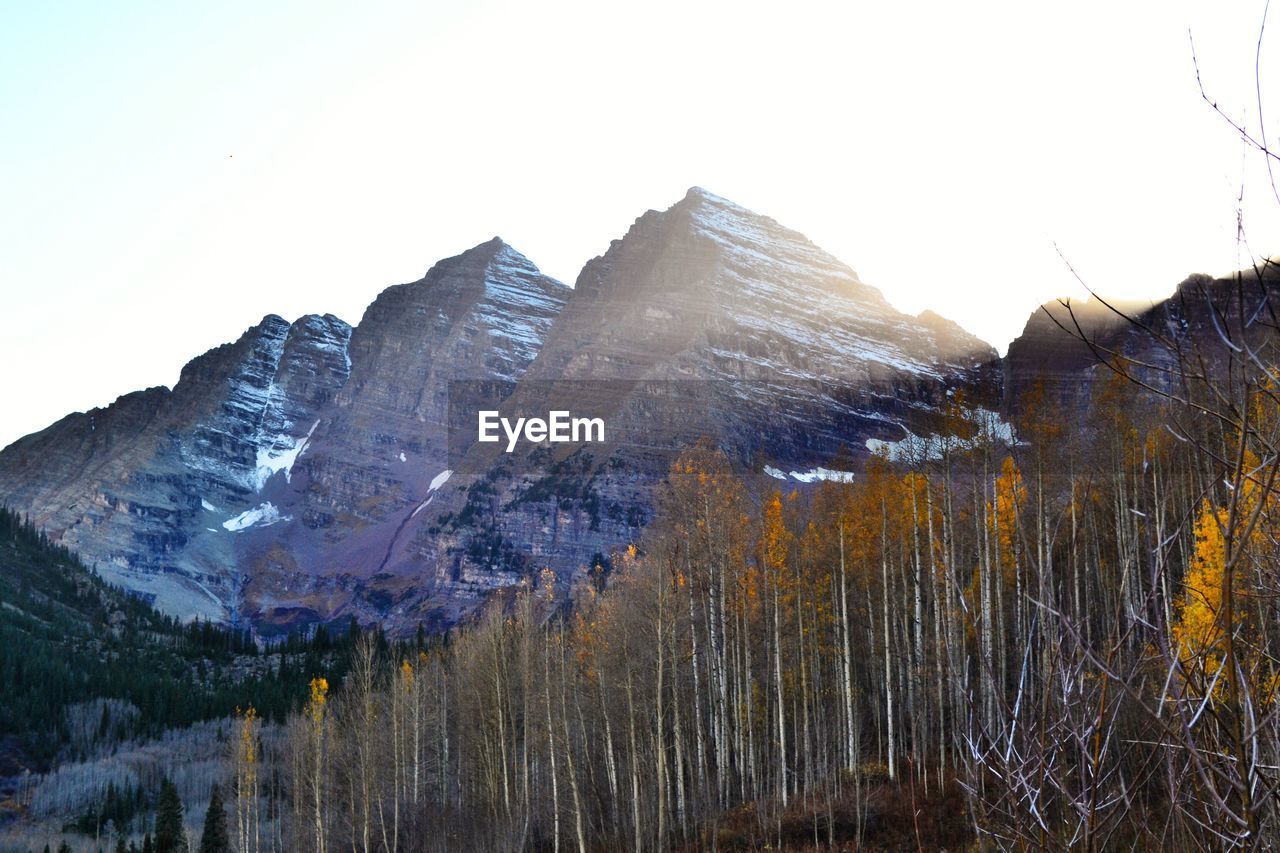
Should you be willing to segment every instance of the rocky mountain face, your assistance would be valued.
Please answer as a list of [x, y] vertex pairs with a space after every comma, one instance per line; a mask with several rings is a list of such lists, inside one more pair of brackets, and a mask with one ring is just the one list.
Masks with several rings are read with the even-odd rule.
[[[566, 584], [590, 563], [633, 540], [652, 512], [653, 491], [680, 447], [706, 439], [789, 487], [821, 477], [841, 448], [853, 454], [935, 428], [941, 406], [958, 387], [978, 406], [999, 407], [1002, 368], [990, 347], [935, 314], [902, 315], [849, 268], [792, 230], [697, 188], [666, 211], [650, 211], [583, 269], [573, 290], [541, 274], [526, 258], [496, 238], [435, 266], [418, 282], [391, 287], [377, 297], [354, 330], [335, 317], [266, 318], [236, 341], [191, 361], [175, 386], [130, 394], [105, 408], [71, 416], [0, 451], [0, 500], [25, 513], [113, 581], [147, 596], [169, 612], [251, 624], [263, 632], [351, 617], [403, 628], [450, 625], [490, 591], [549, 565]], [[498, 445], [464, 442], [475, 412], [460, 402], [459, 382], [480, 390], [502, 411], [543, 413], [559, 407], [604, 420], [609, 438], [602, 444], [548, 445], [509, 455]]]
[[1169, 298], [1157, 302], [1116, 300], [1052, 301], [1033, 312], [1020, 336], [1012, 342], [1002, 363], [1005, 410], [1016, 410], [1025, 394], [1042, 385], [1049, 402], [1067, 413], [1085, 413], [1100, 381], [1114, 375], [1102, 360], [1122, 363], [1125, 370], [1156, 389], [1175, 390], [1184, 381], [1180, 365], [1190, 365], [1193, 372], [1213, 381], [1229, 368], [1232, 349], [1253, 353], [1274, 363], [1278, 324], [1274, 314], [1274, 301], [1280, 286], [1280, 269], [1274, 263], [1219, 279], [1195, 274], [1183, 281]]
[[42, 431], [19, 440], [0, 453], [0, 494], [7, 505], [22, 512], [110, 580], [161, 604], [169, 612], [215, 619], [228, 618], [227, 603], [235, 600], [239, 580], [229, 533], [239, 510], [277, 474], [287, 478], [290, 465], [304, 449], [320, 413], [347, 378], [349, 326], [335, 317], [307, 315], [292, 323], [270, 314], [233, 343], [216, 348], [186, 364], [174, 389], [154, 388], [128, 395], [105, 408], [70, 415]]
[[395, 575], [385, 571], [391, 555], [401, 546], [402, 531], [447, 480], [448, 384], [455, 379], [510, 383], [523, 374], [537, 354], [570, 293], [568, 287], [540, 273], [531, 262], [497, 237], [456, 257], [439, 262], [420, 281], [388, 288], [372, 303], [349, 339], [350, 376], [323, 413], [307, 452], [300, 457], [291, 482], [276, 482], [271, 494], [283, 517], [279, 525], [254, 525], [237, 538], [237, 564], [244, 588], [238, 605], [248, 622], [284, 628], [353, 613], [363, 620], [395, 618], [392, 608], [403, 598], [417, 594], [423, 585], [414, 567]]
[[401, 522], [427, 495], [445, 460], [444, 384], [455, 375], [512, 378], [528, 365], [569, 292], [497, 238], [437, 265], [420, 281], [386, 289], [370, 307], [357, 330], [333, 316], [306, 316], [292, 324], [270, 315], [234, 343], [217, 348], [187, 364], [173, 389], [156, 388], [125, 396], [108, 407], [69, 417], [0, 451], [0, 500], [25, 514], [113, 582], [145, 596], [170, 613], [271, 627], [328, 619], [350, 611], [371, 619], [377, 607], [350, 602], [361, 580], [376, 572]]
[[449, 484], [403, 535], [405, 547], [390, 556], [388, 571], [431, 578], [435, 592], [405, 607], [404, 618], [448, 622], [493, 586], [507, 584], [534, 570], [551, 567], [563, 582], [635, 538], [651, 513], [653, 492], [681, 447], [708, 440], [760, 471], [767, 469], [796, 485], [844, 449], [865, 455], [868, 440], [900, 440], [910, 432], [928, 432], [950, 390], [964, 386], [975, 400], [996, 404], [999, 387], [992, 348], [936, 315], [905, 316], [843, 264], [794, 231], [697, 188], [667, 211], [649, 211], [580, 274], [571, 297], [529, 369], [497, 409], [528, 415], [560, 410], [603, 419], [611, 437], [602, 444], [552, 445], [515, 457], [492, 445], [476, 445], [463, 455]]

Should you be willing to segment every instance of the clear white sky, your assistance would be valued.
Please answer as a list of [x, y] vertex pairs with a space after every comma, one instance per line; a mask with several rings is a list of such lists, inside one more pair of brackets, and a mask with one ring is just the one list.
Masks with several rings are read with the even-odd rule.
[[[55, 2], [0, 1], [0, 361], [3, 365], [0, 444], [136, 388], [173, 383], [186, 359], [236, 336], [266, 313], [333, 312], [353, 323], [383, 286], [418, 278], [434, 261], [500, 234], [548, 272], [569, 282], [645, 209], [669, 206], [695, 183], [795, 227], [850, 264], [905, 311], [934, 308], [1003, 349], [1038, 303], [1074, 291], [1055, 242], [1096, 289], [1120, 295], [1165, 295], [1186, 273], [1235, 267], [1235, 199], [1243, 179], [1254, 254], [1280, 252], [1280, 207], [1230, 131], [1198, 97], [1186, 33], [1194, 32], [1207, 85], [1234, 116], [1257, 121], [1252, 61], [1262, 2], [943, 3], [541, 2]], [[1263, 59], [1263, 81], [1280, 85], [1280, 48]]]

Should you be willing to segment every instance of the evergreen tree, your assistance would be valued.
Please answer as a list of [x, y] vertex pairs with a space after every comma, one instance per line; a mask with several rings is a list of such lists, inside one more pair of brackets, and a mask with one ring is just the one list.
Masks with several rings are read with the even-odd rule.
[[219, 786], [215, 783], [212, 788], [210, 800], [206, 814], [198, 853], [231, 853], [230, 845], [226, 823], [226, 818], [221, 801]]
[[144, 834], [142, 853], [155, 853], [155, 849], [149, 832]]
[[167, 779], [162, 782], [157, 807], [154, 847], [154, 853], [183, 853], [186, 848], [183, 824], [183, 810], [182, 803], [176, 788], [172, 782]]

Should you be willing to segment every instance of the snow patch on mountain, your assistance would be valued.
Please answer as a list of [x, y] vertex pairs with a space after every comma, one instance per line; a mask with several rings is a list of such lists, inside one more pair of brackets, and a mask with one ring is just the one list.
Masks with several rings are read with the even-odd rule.
[[855, 481], [856, 476], [853, 472], [841, 471], [817, 467], [808, 471], [802, 472], [790, 472], [791, 478], [804, 483], [812, 483], [818, 481], [823, 481], [847, 483]]
[[222, 527], [229, 531], [236, 532], [256, 526], [265, 527], [281, 521], [290, 521], [290, 517], [282, 515], [274, 504], [268, 501], [242, 513], [233, 518], [223, 522]]
[[793, 480], [803, 483], [809, 484], [819, 481], [823, 481], [847, 483], [852, 482], [856, 479], [856, 473], [817, 467], [804, 472], [797, 471], [785, 472], [773, 466], [764, 466], [764, 474], [779, 480]]
[[434, 494], [431, 494], [424, 500], [418, 504], [418, 505], [410, 515], [410, 519], [414, 517], [425, 508], [430, 505], [434, 498]]
[[428, 493], [428, 497], [419, 504], [410, 515], [410, 519], [414, 517], [431, 503], [435, 496], [435, 492], [447, 482], [454, 472], [451, 470], [444, 470], [435, 476], [430, 483]]
[[933, 434], [922, 436], [916, 435], [904, 429], [905, 438], [895, 441], [888, 441], [875, 438], [866, 440], [865, 446], [871, 453], [883, 456], [892, 461], [939, 460], [949, 452], [965, 452], [986, 444], [1005, 447], [1011, 447], [1017, 444], [1014, 428], [996, 412], [980, 408], [970, 412], [969, 421], [977, 428], [972, 438], [961, 438], [954, 435]]
[[348, 375], [350, 326], [334, 316], [307, 315], [292, 324], [277, 315], [267, 315], [259, 325], [249, 331], [246, 349], [226, 379], [226, 395], [221, 404], [195, 426], [190, 435], [179, 438], [177, 449], [186, 468], [204, 476], [205, 485], [260, 492], [273, 476], [283, 470], [287, 479], [310, 438], [311, 431], [300, 437], [298, 423], [314, 418], [318, 400], [308, 398], [309, 389], [319, 385], [339, 386]]
[[260, 491], [274, 475], [281, 472], [285, 474], [286, 482], [290, 481], [292, 467], [305, 449], [319, 423], [318, 418], [305, 435], [296, 439], [285, 436], [278, 436], [266, 447], [260, 446], [257, 452], [257, 462], [253, 481], [254, 491]]

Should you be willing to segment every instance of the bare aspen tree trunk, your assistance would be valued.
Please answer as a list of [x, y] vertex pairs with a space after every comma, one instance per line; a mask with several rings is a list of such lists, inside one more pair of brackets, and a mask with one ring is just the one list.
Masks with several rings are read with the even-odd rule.
[[907, 481], [911, 496], [911, 530], [913, 581], [913, 654], [909, 666], [909, 679], [912, 685], [911, 717], [912, 721], [912, 751], [916, 758], [917, 765], [923, 764], [925, 740], [922, 717], [926, 705], [922, 680], [924, 668], [924, 607], [923, 598], [925, 569], [920, 547], [920, 532], [917, 479], [918, 474], [911, 474]]
[[839, 525], [839, 602], [841, 647], [840, 676], [844, 706], [845, 735], [844, 750], [846, 768], [853, 769], [856, 761], [853, 682], [852, 670], [853, 666], [851, 649], [848, 601], [847, 575], [845, 553], [845, 537], [843, 519]]
[[656, 613], [654, 628], [654, 646], [656, 662], [655, 675], [655, 747], [657, 808], [657, 838], [659, 847], [665, 844], [666, 830], [666, 784], [667, 766], [665, 698], [665, 663], [666, 603], [668, 592], [668, 579], [660, 567], [654, 567]]
[[632, 814], [634, 848], [637, 852], [643, 850], [639, 770], [640, 758], [637, 741], [636, 725], [636, 713], [632, 681], [632, 670], [626, 648], [624, 635], [623, 653], [626, 658], [625, 668], [625, 691], [627, 707], [629, 751], [629, 767], [631, 782]]
[[[688, 594], [689, 639], [691, 664], [690, 669], [692, 681], [693, 727], [695, 742], [693, 781], [703, 780], [703, 789], [705, 792], [705, 781], [709, 772], [706, 762], [706, 754], [704, 741], [701, 688], [700, 660], [697, 629], [698, 623], [695, 615], [694, 594], [695, 585], [691, 566], [686, 563], [686, 572], [689, 578], [687, 586]], [[724, 768], [717, 768], [717, 773], [724, 774]]]
[[889, 605], [890, 585], [887, 507], [882, 504], [882, 557], [881, 561], [882, 577], [882, 599], [883, 611], [882, 615], [885, 694], [887, 744], [886, 759], [888, 776], [890, 780], [896, 779], [896, 769], [895, 760], [896, 754], [895, 731], [894, 688], [892, 671], [890, 627], [890, 609]]
[[356, 767], [355, 782], [359, 787], [354, 805], [358, 811], [356, 831], [360, 850], [368, 852], [372, 849], [372, 840], [375, 778], [377, 774], [374, 736], [377, 714], [375, 704], [376, 659], [377, 651], [373, 635], [366, 632], [357, 645], [350, 678], [356, 739]]
[[603, 677], [598, 675], [597, 680], [601, 717], [603, 721], [605, 732], [605, 752], [606, 772], [609, 783], [610, 802], [612, 809], [613, 820], [615, 825], [619, 825], [619, 786], [612, 726], [604, 691]]
[[778, 795], [784, 809], [788, 803], [786, 718], [782, 673], [781, 619], [780, 597], [776, 579], [772, 591], [773, 627], [773, 644], [772, 651], [774, 663], [774, 675], [778, 747], [777, 752], [777, 762]]
[[686, 806], [685, 772], [686, 761], [680, 697], [682, 677], [680, 663], [681, 654], [679, 644], [678, 620], [673, 613], [673, 623], [671, 632], [672, 658], [672, 676], [670, 680], [674, 756], [673, 771], [676, 791], [675, 822], [682, 834], [685, 830], [687, 817]]
[[[753, 686], [751, 644], [745, 630], [746, 615], [744, 603], [737, 618], [737, 633], [741, 650], [741, 672], [738, 680], [739, 686], [738, 702], [743, 711], [740, 715], [737, 727], [739, 734], [738, 752], [746, 751], [747, 770], [744, 787], [749, 789], [753, 797], [760, 796], [763, 776], [759, 768], [755, 737]], [[741, 732], [745, 729], [746, 736], [745, 745], [741, 740]]]
[[502, 809], [505, 817], [510, 818], [512, 809], [509, 757], [509, 744], [507, 734], [507, 703], [506, 676], [504, 664], [505, 656], [504, 644], [506, 634], [500, 617], [498, 627], [492, 634], [493, 698], [498, 717], [495, 743], [498, 754], [502, 795]]
[[554, 730], [551, 713], [550, 686], [551, 682], [550, 663], [550, 639], [544, 635], [544, 689], [545, 719], [551, 783], [551, 798], [553, 814], [553, 849], [559, 851], [560, 827], [560, 817], [558, 779]]
[[982, 727], [989, 732], [993, 726], [995, 715], [995, 666], [993, 628], [994, 617], [992, 607], [993, 587], [989, 535], [985, 512], [985, 470], [982, 492], [975, 491], [975, 510], [974, 517], [977, 528], [977, 540], [980, 544], [980, 575], [979, 590], [981, 613], [981, 661], [979, 665], [979, 677], [983, 706]]
[[[717, 689], [716, 726], [716, 766], [723, 780], [719, 789], [720, 803], [727, 801], [729, 788], [729, 754], [731, 714], [728, 684], [728, 620], [726, 605], [729, 584], [727, 559], [721, 554], [718, 576], [715, 581], [715, 594], [712, 599], [714, 612], [710, 636], [712, 636], [711, 651]], [[736, 749], [741, 773], [742, 742], [739, 736]], [[754, 760], [750, 777], [754, 779]], [[751, 712], [748, 704], [747, 713]]]
[[441, 684], [439, 705], [440, 711], [440, 756], [439, 769], [440, 802], [441, 806], [447, 805], [449, 797], [450, 759], [449, 722], [449, 703], [448, 674], [442, 663], [440, 670], [441, 676]]
[[806, 655], [804, 612], [804, 603], [801, 597], [803, 593], [798, 590], [796, 604], [796, 627], [797, 659], [799, 671], [799, 690], [798, 701], [801, 726], [799, 742], [800, 746], [797, 750], [797, 762], [802, 763], [804, 772], [802, 776], [803, 785], [800, 789], [807, 798], [811, 784], [812, 760], [808, 697], [809, 685], [809, 665]]
[[412, 707], [412, 774], [411, 799], [414, 806], [418, 807], [421, 803], [422, 762], [424, 747], [422, 733], [424, 722], [424, 696], [426, 689], [425, 672], [426, 656], [421, 650], [418, 654], [418, 670], [415, 675], [411, 697]]
[[587, 850], [583, 820], [583, 809], [580, 795], [575, 762], [573, 742], [569, 727], [569, 717], [566, 704], [567, 682], [566, 671], [568, 667], [562, 636], [557, 644], [560, 654], [560, 707], [562, 730], [564, 737], [566, 760], [566, 767], [574, 810], [575, 836], [579, 853], [583, 853]]

